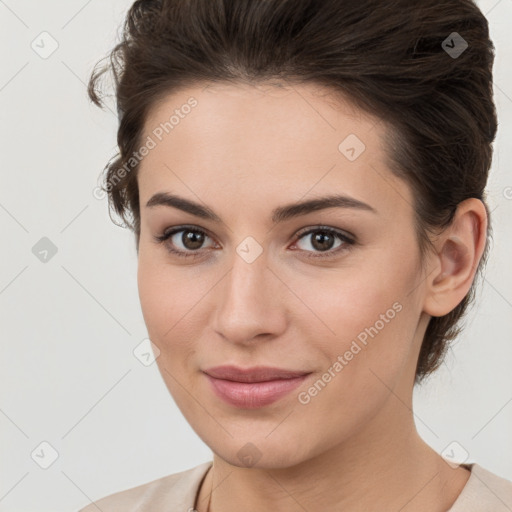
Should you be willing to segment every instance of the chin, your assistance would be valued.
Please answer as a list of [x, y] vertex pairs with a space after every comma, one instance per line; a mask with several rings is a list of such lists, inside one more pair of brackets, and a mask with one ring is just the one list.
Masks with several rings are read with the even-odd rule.
[[257, 436], [247, 435], [242, 438], [234, 438], [222, 444], [218, 442], [210, 443], [204, 440], [210, 447], [217, 456], [231, 465], [241, 468], [274, 469], [288, 468], [302, 463], [312, 456], [312, 450], [294, 440], [300, 438], [299, 436], [288, 434], [283, 431], [286, 435], [285, 438], [291, 441], [286, 442], [283, 437], [276, 436], [274, 439], [267, 438], [267, 433]]

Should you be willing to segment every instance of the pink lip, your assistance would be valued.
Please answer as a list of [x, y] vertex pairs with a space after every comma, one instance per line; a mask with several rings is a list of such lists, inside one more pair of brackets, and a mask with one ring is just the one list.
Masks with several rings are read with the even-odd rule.
[[311, 372], [293, 371], [269, 367], [257, 367], [246, 369], [239, 368], [232, 366], [222, 366], [208, 369], [204, 372], [208, 378], [216, 395], [228, 403], [237, 407], [252, 409], [271, 404], [290, 392], [301, 384]]

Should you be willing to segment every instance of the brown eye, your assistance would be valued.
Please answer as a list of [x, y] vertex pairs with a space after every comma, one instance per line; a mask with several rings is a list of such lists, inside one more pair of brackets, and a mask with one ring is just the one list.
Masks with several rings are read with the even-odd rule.
[[[323, 227], [318, 227], [301, 234], [298, 241], [309, 239], [309, 245], [313, 250], [311, 251], [307, 247], [300, 247], [299, 243], [294, 244], [304, 251], [311, 253], [306, 256], [311, 257], [325, 257], [335, 255], [341, 251], [345, 250], [355, 243], [354, 240], [343, 233], [331, 228]], [[335, 245], [338, 239], [339, 244]], [[325, 255], [321, 253], [326, 253]]]
[[200, 249], [202, 249], [206, 238], [210, 238], [203, 230], [196, 228], [180, 227], [165, 231], [162, 235], [154, 237], [156, 241], [165, 244], [168, 251], [179, 256], [186, 257], [194, 257], [202, 255]]
[[311, 243], [314, 248], [320, 251], [330, 250], [335, 242], [335, 237], [331, 234], [327, 232], [321, 231], [317, 231], [311, 239]]
[[204, 233], [196, 231], [187, 230], [183, 230], [180, 240], [185, 247], [187, 249], [191, 250], [195, 250], [199, 249], [204, 242], [204, 237], [205, 237]]
[[[298, 240], [306, 239], [310, 236], [310, 245], [312, 249], [300, 247], [298, 241], [294, 244], [308, 257], [316, 258], [337, 256], [341, 252], [348, 250], [356, 243], [354, 239], [339, 231], [332, 228], [320, 226], [301, 233]], [[204, 244], [206, 239], [211, 239], [206, 232], [201, 229], [193, 227], [184, 227], [182, 226], [165, 231], [162, 235], [154, 237], [157, 242], [164, 244], [169, 252], [180, 257], [199, 257], [203, 255]]]

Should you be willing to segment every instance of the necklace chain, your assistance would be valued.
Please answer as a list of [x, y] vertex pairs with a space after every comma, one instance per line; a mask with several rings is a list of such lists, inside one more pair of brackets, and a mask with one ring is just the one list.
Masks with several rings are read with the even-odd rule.
[[210, 512], [210, 507], [212, 495], [213, 489], [213, 465], [211, 469], [212, 470], [211, 485], [211, 486], [208, 503], [206, 512]]

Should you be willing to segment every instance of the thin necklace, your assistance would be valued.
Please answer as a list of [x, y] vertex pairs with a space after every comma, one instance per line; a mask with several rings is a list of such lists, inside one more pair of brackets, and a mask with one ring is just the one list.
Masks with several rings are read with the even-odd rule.
[[211, 469], [212, 471], [212, 476], [211, 480], [212, 480], [210, 493], [207, 507], [207, 511], [205, 512], [210, 512], [210, 506], [213, 489], [213, 464]]

